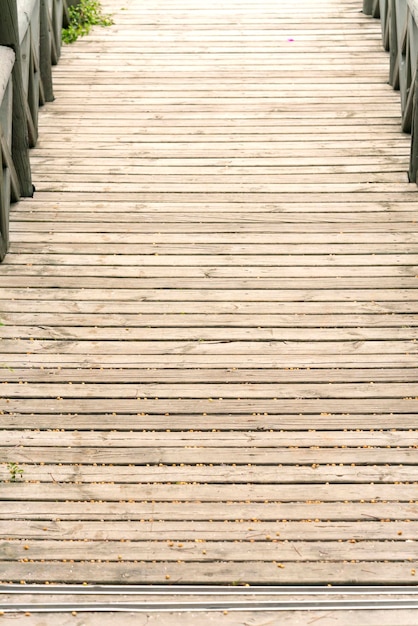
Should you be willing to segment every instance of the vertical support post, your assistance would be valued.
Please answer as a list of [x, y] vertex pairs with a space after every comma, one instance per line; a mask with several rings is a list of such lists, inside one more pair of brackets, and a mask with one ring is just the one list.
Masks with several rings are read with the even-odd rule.
[[[9, 214], [10, 198], [6, 198], [7, 190], [7, 186], [4, 184], [5, 172], [3, 168], [3, 157], [0, 143], [0, 261], [3, 261], [9, 247]], [[0, 138], [2, 131], [0, 125]]]
[[67, 0], [62, 0], [63, 4], [62, 11], [63, 9], [63, 14], [62, 27], [67, 28], [69, 24], [70, 19], [69, 12], [69, 4]]
[[12, 140], [12, 127], [13, 93], [12, 77], [13, 67], [15, 60], [15, 53], [9, 48], [4, 46], [0, 46], [0, 261], [2, 261], [7, 252], [9, 244], [9, 223], [10, 203], [19, 199], [20, 195], [19, 182], [15, 171], [10, 152]]
[[54, 100], [51, 61], [51, 49], [52, 43], [50, 38], [54, 35], [50, 31], [49, 25], [48, 6], [47, 0], [40, 0], [40, 67], [41, 77], [44, 93], [45, 101], [50, 102]]
[[[412, 125], [411, 132], [411, 146], [410, 157], [409, 182], [418, 183], [418, 72], [415, 73], [415, 84], [410, 86], [414, 88], [413, 103]], [[417, 67], [418, 65], [418, 59], [417, 61]]]
[[[0, 147], [0, 261], [3, 260], [9, 247], [9, 231], [8, 198], [5, 197], [4, 188], [5, 187], [3, 179], [3, 160], [1, 150], [1, 144]], [[0, 133], [2, 132], [0, 126]]]
[[372, 15], [373, 11], [373, 4], [374, 4], [373, 0], [363, 0], [363, 13], [366, 15]]
[[33, 190], [29, 157], [29, 140], [27, 122], [27, 112], [28, 105], [23, 85], [21, 60], [19, 52], [20, 46], [18, 27], [18, 20], [16, 0], [0, 0], [0, 44], [11, 48], [16, 52], [16, 57], [12, 75], [13, 79], [13, 121], [12, 154], [20, 185], [20, 191], [23, 196], [33, 196]]
[[68, 26], [68, 22], [69, 16], [67, 15], [68, 11], [64, 0], [55, 0], [52, 4], [52, 13], [50, 17], [51, 21], [51, 41], [52, 45], [51, 49], [52, 53], [52, 65], [56, 65], [58, 62], [61, 54], [62, 40], [62, 28]]
[[[3, 169], [2, 156], [1, 143], [0, 145], [0, 261], [3, 260], [7, 252], [9, 245], [9, 217], [8, 215], [9, 199], [5, 197], [5, 187], [3, 179]], [[0, 126], [0, 128], [0, 138], [2, 131]]]
[[397, 11], [398, 5], [397, 0], [391, 0], [390, 20], [389, 29], [389, 52], [390, 60], [389, 83], [395, 90], [399, 90], [399, 59], [398, 36], [398, 20]]
[[380, 7], [379, 0], [363, 0], [363, 13], [366, 15], [370, 15], [376, 18], [380, 17]]

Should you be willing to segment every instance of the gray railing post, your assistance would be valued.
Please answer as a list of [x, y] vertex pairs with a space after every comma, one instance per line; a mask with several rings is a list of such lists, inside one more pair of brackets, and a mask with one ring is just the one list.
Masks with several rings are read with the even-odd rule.
[[399, 57], [398, 34], [398, 21], [395, 0], [393, 0], [389, 17], [389, 57], [390, 61], [389, 76], [389, 83], [395, 90], [399, 90]]
[[373, 0], [363, 0], [363, 13], [367, 15], [372, 15], [373, 9]]
[[39, 106], [41, 100], [40, 95], [42, 92], [42, 85], [40, 81], [39, 55], [40, 51], [40, 0], [17, 0], [19, 31], [19, 48], [15, 50], [21, 57], [23, 87], [25, 92], [27, 105], [26, 110], [30, 147], [35, 147], [37, 139], [37, 125]]
[[11, 194], [15, 195], [16, 190], [11, 189], [11, 185], [12, 173], [7, 164], [7, 156], [11, 161], [10, 152], [12, 125], [12, 74], [15, 58], [15, 54], [10, 48], [4, 47], [0, 47], [0, 260], [3, 259], [7, 251], [9, 243], [9, 215]]
[[413, 118], [412, 135], [411, 145], [410, 162], [410, 166], [408, 174], [410, 182], [418, 183], [418, 179], [417, 175], [418, 171], [418, 139], [417, 135], [418, 121], [418, 114], [415, 113]]
[[54, 100], [52, 74], [52, 49], [55, 47], [53, 41], [54, 33], [51, 32], [48, 0], [40, 0], [40, 69], [45, 101], [50, 102]]
[[13, 81], [13, 124], [12, 147], [12, 155], [20, 186], [20, 195], [25, 196], [32, 196], [33, 191], [28, 149], [29, 145], [29, 139], [27, 123], [27, 113], [28, 105], [22, 79], [22, 64], [19, 52], [20, 48], [17, 7], [16, 0], [0, 0], [0, 44], [11, 48], [17, 53], [12, 73]]
[[379, 17], [380, 13], [380, 7], [379, 0], [363, 0], [363, 13], [367, 15], [370, 15], [374, 17]]
[[409, 180], [414, 183], [418, 183], [418, 73], [416, 70], [415, 74], [413, 100], [413, 108], [411, 128], [411, 144], [410, 157]]

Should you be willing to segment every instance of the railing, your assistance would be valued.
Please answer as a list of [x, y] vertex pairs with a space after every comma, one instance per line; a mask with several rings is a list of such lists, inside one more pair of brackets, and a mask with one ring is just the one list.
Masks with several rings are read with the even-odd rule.
[[[4, 258], [8, 244], [8, 217], [11, 202], [15, 202], [22, 196], [32, 196], [33, 190], [29, 158], [29, 148], [35, 146], [38, 134], [38, 114], [40, 105], [53, 100], [52, 66], [58, 62], [61, 49], [61, 30], [68, 16], [67, 0], [4, 0], [0, 0], [0, 207], [0, 261]], [[76, 0], [68, 0], [72, 5]]]
[[8, 247], [9, 240], [8, 231], [10, 203], [11, 198], [16, 199], [16, 190], [11, 184], [11, 172], [13, 168], [11, 156], [12, 132], [12, 73], [15, 60], [15, 55], [12, 49], [0, 46], [0, 161], [0, 260], [3, 259]]
[[418, 169], [418, 91], [417, 84], [418, 80], [417, 71], [418, 49], [418, 0], [363, 0], [363, 12], [381, 19], [381, 25], [383, 46], [390, 54], [389, 82], [395, 89], [400, 91], [401, 100], [402, 130], [407, 133], [411, 133], [411, 149], [409, 171], [409, 178], [411, 182], [417, 183]]

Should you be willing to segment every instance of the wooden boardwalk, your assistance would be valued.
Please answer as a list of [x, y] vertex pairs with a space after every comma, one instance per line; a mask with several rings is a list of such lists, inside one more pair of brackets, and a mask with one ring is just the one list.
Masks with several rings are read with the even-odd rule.
[[[417, 356], [417, 188], [407, 182], [409, 138], [400, 132], [398, 95], [386, 84], [389, 59], [381, 47], [378, 22], [362, 15], [359, 0], [242, 1], [126, 0], [118, 7], [108, 0], [103, 7], [113, 11], [115, 23], [66, 48], [54, 76], [56, 100], [42, 110], [39, 146], [31, 153], [37, 194], [13, 207], [10, 252], [0, 269], [1, 399], [1, 577], [4, 582], [278, 584], [416, 584], [418, 575]], [[13, 462], [24, 472], [12, 482]]]

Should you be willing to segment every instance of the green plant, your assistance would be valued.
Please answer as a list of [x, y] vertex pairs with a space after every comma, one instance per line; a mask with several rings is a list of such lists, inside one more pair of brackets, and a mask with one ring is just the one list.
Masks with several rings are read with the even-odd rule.
[[18, 479], [23, 477], [23, 469], [19, 467], [20, 466], [16, 463], [11, 462], [7, 464], [7, 468], [10, 474], [10, 478], [11, 482], [16, 482]]
[[69, 23], [67, 27], [62, 30], [62, 40], [66, 43], [72, 43], [80, 37], [88, 34], [93, 26], [97, 25], [102, 26], [110, 26], [113, 22], [111, 16], [102, 13], [102, 7], [99, 0], [80, 0], [79, 3], [68, 8], [69, 18]]

